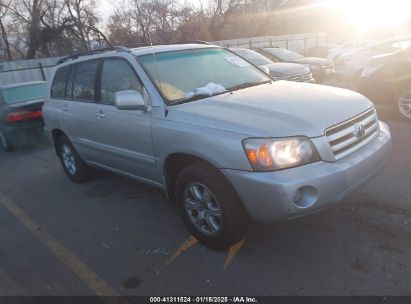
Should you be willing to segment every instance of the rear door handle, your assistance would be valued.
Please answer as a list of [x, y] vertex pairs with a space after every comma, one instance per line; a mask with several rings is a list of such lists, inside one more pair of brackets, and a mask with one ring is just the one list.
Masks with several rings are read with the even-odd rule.
[[65, 112], [69, 111], [69, 106], [65, 104], [64, 106], [63, 104], [62, 110]]
[[103, 111], [99, 111], [95, 113], [96, 117], [101, 119], [106, 117], [107, 115], [102, 112]]

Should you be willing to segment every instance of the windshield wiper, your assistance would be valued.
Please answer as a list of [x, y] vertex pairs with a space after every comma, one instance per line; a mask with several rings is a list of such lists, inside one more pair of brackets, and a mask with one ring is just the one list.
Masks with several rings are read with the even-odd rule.
[[171, 106], [176, 105], [182, 104], [202, 99], [219, 95], [232, 92], [238, 90], [259, 85], [267, 84], [272, 82], [272, 80], [266, 80], [268, 81], [258, 82], [247, 82], [230, 88], [223, 92], [217, 93], [212, 95], [204, 94], [198, 94], [188, 98], [182, 99], [175, 101], [170, 104]]
[[226, 93], [228, 93], [228, 91], [223, 91], [225, 92], [217, 93], [212, 95], [204, 94], [200, 94], [192, 96], [192, 97], [179, 100], [176, 101], [170, 104], [171, 105], [175, 105], [182, 104], [198, 100], [202, 99], [219, 95]]
[[251, 87], [265, 84], [270, 83], [273, 81], [271, 80], [266, 80], [268, 81], [258, 82], [248, 82], [232, 87], [228, 89], [227, 90], [227, 91], [232, 92], [238, 90], [247, 88]]

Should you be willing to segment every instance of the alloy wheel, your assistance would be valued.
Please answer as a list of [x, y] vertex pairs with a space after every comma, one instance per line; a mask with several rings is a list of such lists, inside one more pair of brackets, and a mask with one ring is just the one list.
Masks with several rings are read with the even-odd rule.
[[221, 208], [215, 196], [209, 188], [200, 183], [192, 182], [187, 185], [184, 191], [184, 203], [186, 211], [193, 225], [202, 233], [210, 236], [217, 235], [220, 231], [222, 227], [223, 221]]
[[61, 154], [64, 165], [70, 175], [75, 175], [77, 171], [76, 163], [74, 155], [72, 150], [67, 144], [63, 144], [62, 148], [61, 149]]

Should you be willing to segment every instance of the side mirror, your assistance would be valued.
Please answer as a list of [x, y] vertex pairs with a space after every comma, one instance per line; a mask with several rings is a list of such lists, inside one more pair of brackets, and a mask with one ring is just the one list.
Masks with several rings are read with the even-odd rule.
[[138, 92], [134, 90], [127, 90], [123, 91], [117, 92], [116, 91], [114, 99], [115, 105], [119, 110], [140, 110], [144, 111], [148, 108], [144, 101], [144, 99], [142, 95]]

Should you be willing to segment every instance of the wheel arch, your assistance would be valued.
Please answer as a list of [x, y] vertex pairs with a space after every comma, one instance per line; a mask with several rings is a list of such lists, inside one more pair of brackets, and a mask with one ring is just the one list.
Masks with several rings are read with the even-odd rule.
[[52, 137], [53, 144], [55, 151], [56, 155], [59, 156], [59, 153], [57, 147], [57, 143], [61, 136], [65, 135], [65, 134], [62, 130], [58, 129], [53, 129], [51, 133]]
[[184, 168], [193, 163], [198, 162], [202, 164], [219, 173], [230, 185], [238, 196], [237, 192], [234, 188], [231, 183], [223, 173], [219, 169], [218, 165], [211, 161], [201, 156], [196, 155], [191, 153], [181, 152], [176, 152], [168, 155], [165, 159], [163, 163], [163, 172], [165, 179], [165, 188], [168, 197], [170, 201], [175, 202], [175, 187], [177, 179], [179, 174]]

